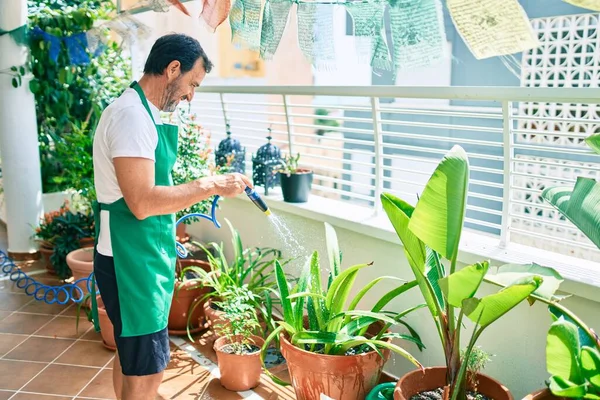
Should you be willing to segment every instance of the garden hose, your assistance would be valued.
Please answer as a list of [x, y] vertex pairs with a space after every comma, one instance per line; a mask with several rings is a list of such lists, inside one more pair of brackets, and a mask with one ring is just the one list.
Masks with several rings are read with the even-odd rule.
[[[15, 283], [18, 288], [23, 289], [27, 295], [33, 296], [35, 300], [43, 301], [47, 304], [59, 304], [63, 305], [71, 301], [75, 303], [79, 303], [84, 299], [85, 295], [83, 291], [77, 284], [84, 282], [89, 293], [99, 293], [95, 284], [93, 272], [88, 277], [79, 279], [71, 283], [58, 286], [46, 285], [38, 282], [20, 269], [6, 253], [0, 251], [0, 267], [3, 273], [8, 276], [11, 281]], [[187, 214], [176, 221], [176, 226], [190, 218], [203, 218], [212, 222], [216, 228], [222, 227], [216, 218], [217, 203], [220, 198], [217, 194], [213, 200], [211, 208], [211, 215], [196, 213]], [[247, 187], [246, 192], [252, 201], [267, 215], [268, 208], [262, 199], [252, 190]], [[176, 249], [177, 255], [181, 258], [185, 258], [189, 255], [187, 249], [180, 243], [176, 241]]]

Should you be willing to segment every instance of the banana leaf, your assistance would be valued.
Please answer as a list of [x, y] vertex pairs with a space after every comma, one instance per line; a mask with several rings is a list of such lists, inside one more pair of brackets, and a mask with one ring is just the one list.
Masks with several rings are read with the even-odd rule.
[[562, 187], [554, 187], [546, 189], [542, 192], [542, 197], [553, 206], [564, 216], [582, 231], [596, 246], [600, 248], [600, 184], [591, 178], [578, 177], [577, 181], [573, 189]]
[[469, 298], [463, 301], [462, 309], [465, 315], [483, 328], [488, 326], [520, 303], [532, 294], [539, 286], [542, 279], [536, 276], [522, 282], [503, 289], [497, 293], [480, 298]]
[[560, 274], [552, 268], [546, 267], [533, 263], [524, 265], [514, 264], [507, 264], [497, 268], [496, 272], [487, 274], [484, 281], [503, 287], [507, 287], [518, 281], [531, 276], [539, 276], [543, 278], [543, 281], [533, 294], [534, 295], [546, 300], [551, 301], [561, 299], [555, 294], [560, 285], [564, 280]]
[[563, 320], [561, 320], [553, 323], [547, 335], [546, 352], [546, 361], [548, 373], [554, 376], [559, 376], [565, 382], [569, 382], [575, 385], [580, 385], [584, 383], [584, 378], [581, 369], [579, 361], [580, 344], [577, 329], [575, 325]]
[[469, 165], [467, 155], [460, 146], [454, 146], [441, 161], [428, 182], [410, 219], [408, 227], [421, 241], [447, 259], [453, 261], [457, 259], [459, 245], [465, 213], [469, 175]]
[[556, 396], [563, 396], [565, 397], [579, 399], [584, 397], [587, 391], [586, 384], [576, 384], [572, 382], [566, 380], [560, 376], [557, 375], [550, 378], [550, 383], [549, 388], [552, 393]]
[[460, 270], [455, 272], [447, 277], [440, 279], [439, 284], [449, 304], [460, 309], [464, 300], [473, 297], [476, 293], [489, 267], [489, 263], [487, 261], [465, 267]]
[[596, 349], [585, 346], [586, 347], [582, 347], [580, 355], [581, 361], [581, 366], [584, 376], [600, 394], [600, 352]]

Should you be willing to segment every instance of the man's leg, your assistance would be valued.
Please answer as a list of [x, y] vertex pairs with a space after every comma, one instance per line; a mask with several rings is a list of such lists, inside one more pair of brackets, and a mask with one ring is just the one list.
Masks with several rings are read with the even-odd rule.
[[160, 372], [152, 375], [140, 376], [123, 376], [123, 392], [122, 400], [153, 400], [156, 398], [160, 384], [161, 384], [164, 372]]
[[113, 364], [113, 385], [116, 397], [118, 400], [122, 400], [123, 388], [123, 376], [120, 362], [118, 353], [116, 353]]

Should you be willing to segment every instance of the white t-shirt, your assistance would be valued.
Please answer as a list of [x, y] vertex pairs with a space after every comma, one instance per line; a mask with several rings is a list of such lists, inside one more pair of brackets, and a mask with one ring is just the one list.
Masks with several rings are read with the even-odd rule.
[[[124, 197], [119, 187], [113, 162], [114, 157], [138, 157], [150, 159], [155, 161], [155, 152], [158, 142], [158, 133], [150, 116], [144, 107], [138, 94], [134, 89], [128, 88], [124, 93], [104, 110], [99, 121], [95, 134], [93, 148], [94, 179], [97, 198], [100, 203], [110, 204]], [[102, 209], [100, 219], [101, 223], [97, 249], [100, 254], [107, 256], [113, 256], [110, 238], [109, 221], [109, 212]], [[154, 120], [157, 124], [161, 124], [159, 109], [148, 101]]]

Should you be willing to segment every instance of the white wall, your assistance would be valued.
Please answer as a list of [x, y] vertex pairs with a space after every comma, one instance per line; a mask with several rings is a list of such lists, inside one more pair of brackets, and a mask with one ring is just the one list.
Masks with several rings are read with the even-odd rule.
[[[496, 355], [484, 372], [499, 380], [511, 390], [516, 399], [520, 399], [527, 394], [543, 387], [548, 376], [545, 369], [545, 348], [546, 334], [551, 321], [547, 308], [542, 304], [537, 304], [532, 307], [522, 304], [496, 323], [483, 334], [478, 343], [488, 352]], [[222, 241], [230, 245], [230, 234], [223, 220], [227, 217], [239, 231], [245, 246], [266, 246], [277, 247], [288, 253], [295, 250], [287, 248], [284, 241], [267, 221], [266, 217], [249, 202], [236, 199], [228, 199], [223, 202], [217, 215], [223, 226], [219, 231], [205, 221], [190, 227], [190, 234], [204, 241]], [[412, 276], [400, 245], [377, 239], [347, 230], [336, 228], [341, 248], [344, 254], [343, 267], [374, 260], [374, 267], [362, 271], [361, 280], [365, 283], [378, 276], [393, 275], [409, 280]], [[412, 345], [405, 346], [426, 366], [443, 365], [443, 356], [434, 325], [426, 309], [421, 309], [407, 319], [422, 337], [427, 348], [422, 354]], [[326, 265], [324, 230], [322, 222], [276, 211], [277, 215], [285, 221], [299, 243], [309, 251], [318, 250], [324, 258], [322, 263]], [[578, 297], [572, 297], [563, 303], [600, 333], [600, 304]], [[400, 311], [422, 302], [417, 288], [390, 304], [390, 310]], [[398, 376], [412, 369], [412, 365], [401, 358], [397, 357], [387, 362], [386, 371]], [[363, 304], [367, 307], [372, 306], [377, 296], [393, 288], [391, 282], [378, 284], [365, 299]], [[483, 295], [491, 293], [493, 288], [485, 286], [478, 294]]]

